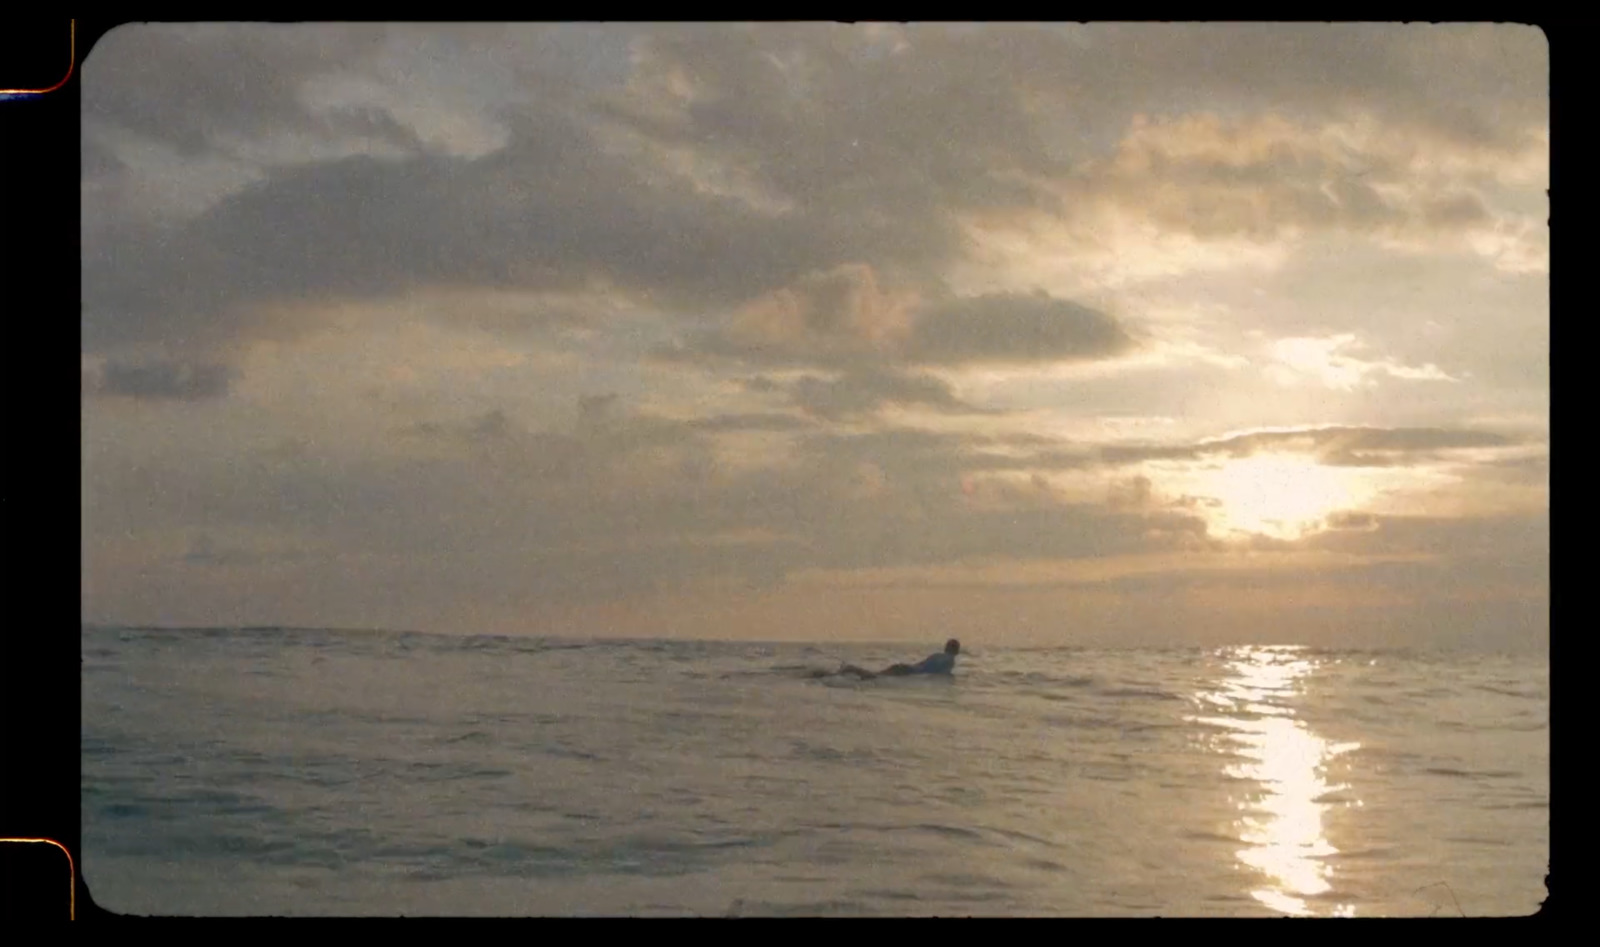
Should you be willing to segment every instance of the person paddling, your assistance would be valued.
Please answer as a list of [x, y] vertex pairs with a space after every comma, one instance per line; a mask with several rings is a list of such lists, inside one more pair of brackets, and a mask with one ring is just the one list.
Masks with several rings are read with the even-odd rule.
[[920, 674], [952, 674], [955, 660], [960, 651], [960, 642], [953, 638], [947, 641], [943, 651], [933, 654], [916, 664], [894, 664], [878, 672], [869, 671], [853, 665], [845, 664], [837, 673], [841, 675], [852, 674], [864, 679], [871, 679], [882, 676], [900, 676]]

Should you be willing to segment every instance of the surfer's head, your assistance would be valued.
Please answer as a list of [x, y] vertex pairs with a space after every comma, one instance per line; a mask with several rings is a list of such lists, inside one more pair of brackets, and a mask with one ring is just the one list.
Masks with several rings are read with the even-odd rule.
[[948, 640], [944, 648], [944, 652], [953, 656], [959, 653], [961, 645], [957, 639], [952, 638]]

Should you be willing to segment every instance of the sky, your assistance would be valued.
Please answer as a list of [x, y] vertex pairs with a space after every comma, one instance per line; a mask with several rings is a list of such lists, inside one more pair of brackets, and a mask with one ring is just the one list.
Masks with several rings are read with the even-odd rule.
[[770, 24], [128, 24], [104, 36], [82, 65], [83, 614], [90, 623], [390, 628], [461, 633], [940, 643], [951, 634], [972, 646], [1282, 643], [1340, 646], [1544, 648], [1549, 618], [1549, 64], [1544, 33], [1523, 25]]

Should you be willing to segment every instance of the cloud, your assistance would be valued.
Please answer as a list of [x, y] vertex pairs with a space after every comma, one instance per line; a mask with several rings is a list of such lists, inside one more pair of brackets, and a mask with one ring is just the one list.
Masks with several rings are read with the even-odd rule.
[[878, 290], [870, 269], [852, 266], [843, 277], [831, 273], [779, 291], [737, 312], [727, 323], [657, 349], [656, 356], [669, 361], [839, 368], [883, 379], [884, 368], [944, 368], [996, 365], [1020, 365], [1114, 358], [1136, 349], [1135, 335], [1108, 314], [1040, 292], [1028, 295], [1002, 293], [944, 299], [919, 305]]
[[801, 379], [792, 386], [793, 399], [805, 411], [820, 418], [837, 419], [869, 413], [886, 404], [923, 407], [941, 411], [978, 414], [978, 409], [966, 404], [955, 396], [949, 384], [932, 376], [866, 371], [854, 371], [828, 381], [809, 376]]
[[1151, 480], [1144, 476], [1137, 476], [1128, 480], [1113, 483], [1109, 489], [1108, 504], [1112, 509], [1142, 509], [1149, 505], [1153, 496], [1153, 485]]
[[950, 302], [930, 310], [918, 319], [905, 356], [914, 363], [951, 365], [1076, 360], [1114, 357], [1133, 348], [1133, 338], [1116, 320], [1106, 314], [1066, 300], [1059, 300], [1040, 293], [1032, 295], [997, 294]]
[[[918, 432], [905, 430], [856, 435], [859, 443], [893, 445], [892, 452], [912, 458], [913, 462], [955, 467], [963, 472], [1102, 471], [1137, 466], [1153, 462], [1200, 462], [1221, 459], [1239, 459], [1270, 452], [1300, 453], [1323, 465], [1351, 467], [1394, 467], [1438, 461], [1460, 452], [1502, 451], [1525, 446], [1525, 438], [1486, 430], [1434, 428], [1393, 428], [1329, 426], [1260, 431], [1177, 443], [1070, 443], [1050, 437]], [[1150, 500], [1148, 477], [1136, 473], [1131, 480], [1111, 485], [1111, 503], [1137, 507]], [[1207, 505], [1218, 501], [1204, 497], [1179, 497], [1179, 505]], [[1524, 467], [1538, 464], [1528, 460], [1513, 467], [1512, 479], [1527, 477]], [[1497, 461], [1473, 455], [1473, 461], [1494, 466]]]
[[1431, 428], [1392, 429], [1333, 426], [1325, 427], [1253, 432], [1185, 445], [1113, 445], [1100, 450], [1100, 457], [1113, 463], [1134, 463], [1152, 460], [1194, 460], [1206, 457], [1246, 457], [1268, 450], [1301, 452], [1313, 455], [1320, 463], [1347, 466], [1386, 466], [1409, 463], [1447, 451], [1511, 447], [1520, 442], [1514, 437], [1490, 431]]
[[360, 156], [291, 169], [225, 198], [174, 232], [124, 229], [85, 246], [83, 267], [85, 346], [92, 349], [186, 337], [217, 345], [270, 332], [262, 302], [384, 295], [442, 285], [582, 291], [598, 280], [626, 292], [652, 294], [671, 306], [736, 305], [859, 257], [883, 257], [869, 249], [870, 238], [812, 214], [773, 220], [725, 200], [651, 187], [642, 169], [598, 150], [584, 127], [563, 114], [513, 121], [512, 141], [503, 151], [471, 163], [426, 156], [398, 162]]
[[1383, 136], [1377, 123], [1327, 116], [1320, 122], [1294, 122], [1272, 114], [1224, 118], [1213, 112], [1163, 118], [1136, 117], [1113, 158], [1081, 167], [1065, 185], [1079, 201], [1110, 198], [1117, 207], [1159, 222], [1163, 227], [1210, 237], [1241, 235], [1268, 238], [1290, 236], [1308, 229], [1342, 229], [1393, 234], [1448, 233], [1492, 226], [1496, 217], [1469, 181], [1487, 188], [1506, 161], [1500, 154], [1458, 159], [1470, 166], [1452, 169], [1437, 159], [1451, 155], [1440, 146]]
[[317, 124], [302, 108], [298, 96], [300, 82], [329, 62], [359, 57], [383, 42], [383, 26], [319, 24], [311, 30], [299, 25], [127, 24], [104, 35], [84, 61], [82, 111], [86, 123], [120, 128], [175, 144], [185, 155], [208, 151], [219, 133], [254, 135], [279, 127], [316, 128]]
[[619, 397], [615, 394], [581, 396], [579, 400], [579, 411], [580, 425], [590, 427], [602, 424], [609, 419]]
[[186, 566], [208, 569], [231, 569], [237, 567], [254, 568], [292, 566], [306, 556], [306, 550], [297, 548], [267, 533], [258, 531], [253, 535], [242, 535], [238, 541], [226, 542], [220, 541], [209, 532], [201, 531], [191, 538], [185, 552], [180, 556], [174, 557], [175, 561]]
[[782, 365], [832, 364], [859, 365], [885, 358], [896, 337], [905, 333], [909, 302], [881, 288], [876, 274], [870, 266], [850, 264], [808, 274], [791, 284], [763, 294], [737, 307], [720, 326], [695, 332], [688, 341], [664, 347], [659, 354], [671, 360], [729, 359], [748, 363]]
[[755, 178], [781, 195], [818, 197], [829, 205], [905, 210], [904, 198], [920, 190], [957, 206], [1037, 205], [1046, 199], [1029, 183], [1062, 170], [1120, 133], [1127, 116], [1223, 102], [1246, 114], [1271, 109], [1315, 123], [1366, 116], [1377, 125], [1410, 126], [1457, 149], [1514, 152], [1548, 120], [1548, 45], [1537, 29], [1504, 25], [1187, 24], [995, 25], [979, 30], [921, 24], [874, 31], [831, 25], [700, 27], [653, 31], [639, 42], [636, 82], [616, 111], [653, 135], [736, 157]]
[[[1124, 26], [864, 29], [821, 25], [706, 26], [595, 30], [372, 27], [128, 27], [105, 38], [85, 66], [85, 129], [117, 129], [173, 145], [187, 161], [246, 161], [216, 179], [221, 198], [186, 227], [145, 233], [138, 221], [107, 222], [85, 246], [85, 344], [95, 348], [180, 338], [213, 348], [269, 331], [255, 302], [329, 294], [368, 295], [443, 283], [552, 288], [606, 282], [686, 314], [753, 306], [779, 335], [794, 330], [825, 347], [718, 334], [688, 347], [758, 361], [837, 365], [844, 349], [890, 345], [917, 364], [1105, 356], [1127, 345], [1115, 321], [1075, 303], [1002, 294], [927, 305], [918, 334], [903, 338], [911, 295], [941, 299], [945, 274], [971, 254], [967, 218], [1023, 212], [1084, 221], [1076, 207], [1095, 193], [1148, 204], [1176, 226], [1205, 228], [1238, 210], [1290, 222], [1300, 204], [1382, 216], [1390, 198], [1345, 172], [1351, 160], [1332, 121], [1357, 129], [1356, 151], [1407, 138], [1385, 123], [1421, 121], [1462, 148], [1511, 148], [1540, 123], [1538, 70], [1511, 57], [1545, 57], [1538, 33], [1510, 28]], [[259, 139], [275, 128], [333, 139], [348, 132], [399, 142], [392, 158], [356, 153], [291, 168], [217, 152], [217, 140]], [[1124, 117], [1176, 88], [1247, 100], [1266, 87], [1302, 111], [1298, 122], [1159, 117], [1125, 135]], [[426, 113], [466, 106], [456, 64], [482, 96], [473, 106], [504, 141], [495, 151], [417, 148]], [[1422, 193], [1417, 213], [1447, 229], [1482, 216], [1472, 192]], [[1071, 104], [1081, 141], [1101, 137], [1125, 156], [1071, 155], [1072, 142], [1052, 136], [1057, 110]], [[1452, 67], [1447, 82], [1416, 72], [1417, 56], [1434, 65], [1458, 56], [1504, 81], [1495, 87]], [[614, 66], [584, 65], [556, 36], [613, 56]], [[1342, 117], [1361, 102], [1387, 109], [1364, 126]], [[1512, 97], [1527, 109], [1469, 107], [1491, 95]], [[1147, 178], [1118, 178], [1141, 169], [1184, 190], [1167, 196]], [[468, 62], [466, 39], [499, 51]], [[1259, 204], [1263, 185], [1297, 189]], [[1451, 128], [1444, 116], [1494, 116]], [[765, 193], [780, 211], [740, 194]]]
[[133, 363], [110, 361], [101, 368], [96, 378], [91, 374], [91, 391], [98, 395], [160, 401], [197, 401], [221, 397], [228, 393], [231, 374], [226, 366], [216, 364], [164, 361]]
[[1405, 366], [1392, 360], [1363, 360], [1343, 353], [1364, 347], [1353, 334], [1343, 334], [1331, 338], [1295, 337], [1280, 339], [1271, 343], [1269, 350], [1275, 362], [1267, 368], [1267, 375], [1282, 384], [1291, 385], [1308, 378], [1329, 388], [1348, 390], [1372, 384], [1373, 375], [1385, 375], [1397, 379], [1415, 381], [1459, 381], [1430, 363], [1420, 367]]
[[[1093, 574], [1101, 558], [1145, 568], [1213, 552], [1218, 502], [1171, 470], [1275, 451], [1305, 455], [1282, 468], [1416, 466], [1465, 513], [1495, 492], [1535, 506], [1544, 471], [1502, 459], [1540, 438], [1497, 433], [1492, 416], [1539, 415], [1545, 399], [1548, 137], [1547, 48], [1537, 31], [1504, 25], [626, 25], [130, 27], [107, 37], [84, 67], [83, 337], [91, 466], [86, 471], [87, 544], [135, 602], [156, 603], [155, 580], [248, 604], [381, 602], [409, 625], [485, 602], [514, 615], [713, 586], [769, 588], [799, 574], [896, 569], [1003, 584], [1008, 562], [1044, 562], [1028, 581]], [[1496, 541], [1529, 552], [1509, 521], [1450, 527], [1389, 520], [1344, 494], [1319, 536], [1257, 547], [1263, 557], [1308, 548], [1391, 560], [1372, 575], [1446, 599], [1483, 576], [1509, 588], [1532, 575], [1492, 565]], [[223, 584], [227, 570], [185, 573], [220, 554], [185, 542], [198, 532], [247, 550], [271, 528], [305, 558], [257, 563], [273, 595]], [[1123, 441], [1109, 414], [1172, 418], [1166, 442]], [[1246, 587], [1213, 575], [1190, 602], [1192, 615]], [[1471, 561], [1451, 576], [1402, 557], [1457, 555]], [[215, 432], [201, 444], [172, 434], [179, 413]], [[1442, 381], [1390, 397], [1377, 381]], [[262, 449], [292, 434], [307, 445], [299, 455]], [[1316, 595], [1360, 594], [1332, 578]], [[1376, 482], [1382, 471], [1316, 471]]]
[[[1548, 121], [1548, 41], [1537, 27], [1509, 24], [1123, 24], [1085, 29], [1093, 48], [1085, 54], [1054, 64], [1050, 80], [1079, 79], [1091, 83], [1085, 93], [1105, 93], [1115, 105], [1134, 106], [1163, 90], [1186, 89], [1188, 102], [1229, 101], [1249, 111], [1275, 108], [1285, 114], [1334, 115], [1367, 112], [1381, 122], [1413, 126], [1423, 133], [1461, 146], [1506, 150], [1521, 148], [1530, 132]], [[1134, 49], [1135, 60], [1113, 65], [1111, 56]], [[1126, 76], [1135, 70], [1143, 81], [1129, 82]], [[1470, 71], [1457, 68], [1470, 61]]]
[[[487, 569], [496, 587], [584, 600], [643, 595], [723, 575], [770, 583], [799, 569], [898, 566], [1012, 555], [1070, 558], [1165, 547], [1169, 540], [1151, 535], [1204, 534], [1204, 525], [1186, 513], [1111, 510], [1099, 504], [1074, 504], [1045, 491], [990, 496], [983, 504], [963, 503], [960, 479], [969, 450], [967, 438], [895, 430], [854, 436], [799, 429], [791, 462], [746, 471], [717, 465], [711, 439], [770, 424], [770, 419], [678, 422], [639, 415], [611, 402], [607, 422], [576, 424], [570, 433], [524, 430], [504, 411], [414, 431], [460, 445], [461, 451], [444, 455], [334, 458], [312, 454], [257, 453], [240, 462], [154, 463], [135, 470], [102, 459], [88, 471], [92, 499], [86, 516], [101, 529], [136, 534], [155, 528], [242, 530], [291, 525], [301, 547], [353, 556], [394, 556], [396, 570], [430, 550], [453, 549], [451, 570]], [[717, 538], [734, 535], [754, 537], [738, 544]]]
[[1379, 518], [1373, 514], [1362, 512], [1343, 511], [1332, 514], [1326, 518], [1325, 523], [1328, 529], [1335, 530], [1374, 531], [1380, 527]]
[[806, 429], [812, 426], [807, 420], [791, 415], [772, 412], [715, 415], [682, 422], [690, 429], [704, 431], [747, 431], [786, 432]]
[[913, 46], [925, 37], [928, 55], [889, 54], [882, 37], [865, 30], [825, 25], [764, 25], [657, 30], [636, 46], [637, 70], [628, 95], [618, 98], [612, 114], [641, 136], [686, 147], [697, 155], [714, 154], [771, 192], [875, 231], [875, 221], [902, 221], [898, 243], [920, 230], [937, 242], [957, 237], [941, 205], [1033, 201], [1042, 195], [1008, 172], [1028, 168], [1041, 170], [1053, 164], [1013, 85], [1005, 82], [974, 81], [981, 51], [973, 44], [950, 43], [947, 30], [914, 31]]
[[922, 566], [833, 572], [819, 571], [798, 574], [796, 584], [838, 587], [919, 588], [950, 588], [973, 587], [1002, 588], [1104, 586], [1137, 593], [1164, 590], [1167, 594], [1201, 577], [1233, 574], [1251, 582], [1268, 582], [1284, 574], [1301, 579], [1307, 571], [1324, 575], [1359, 571], [1365, 574], [1390, 563], [1408, 563], [1426, 559], [1418, 556], [1359, 556], [1315, 550], [1293, 550], [1269, 557], [1243, 557], [1220, 552], [1201, 554], [1165, 551], [1080, 559], [1037, 559], [963, 563], [958, 566]]
[[[1299, 25], [1097, 25], [1090, 27], [998, 26], [970, 32], [931, 25], [896, 28], [883, 37], [841, 27], [680, 30], [643, 39], [636, 83], [633, 128], [714, 163], [737, 167], [758, 188], [795, 207], [822, 206], [836, 214], [906, 221], [905, 232], [950, 230], [957, 222], [1041, 218], [1074, 222], [1074, 249], [1088, 249], [1108, 227], [1107, 211], [1156, 222], [1165, 230], [1215, 239], [1240, 234], [1275, 240], [1309, 227], [1442, 235], [1491, 226], [1496, 216], [1460, 172], [1490, 181], [1515, 166], [1537, 168], [1548, 122], [1546, 45], [1537, 30], [1505, 26]], [[1502, 81], [1493, 86], [1461, 73], [1465, 61]]]

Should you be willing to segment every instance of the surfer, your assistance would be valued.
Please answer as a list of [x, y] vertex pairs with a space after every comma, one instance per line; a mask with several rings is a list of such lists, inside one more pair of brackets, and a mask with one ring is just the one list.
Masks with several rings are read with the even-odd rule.
[[871, 679], [881, 676], [899, 676], [919, 674], [951, 674], [960, 648], [960, 642], [953, 638], [947, 641], [943, 651], [931, 655], [915, 665], [895, 664], [878, 672], [869, 671], [847, 663], [836, 673], [840, 675], [852, 674], [864, 679]]

